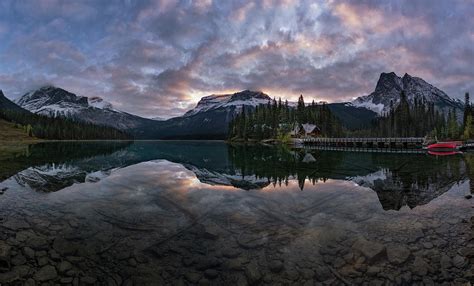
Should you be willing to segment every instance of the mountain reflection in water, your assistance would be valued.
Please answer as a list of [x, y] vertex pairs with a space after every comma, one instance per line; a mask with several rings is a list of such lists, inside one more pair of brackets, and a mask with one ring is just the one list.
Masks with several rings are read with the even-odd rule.
[[74, 184], [98, 181], [120, 168], [148, 161], [163, 160], [181, 164], [193, 173], [201, 183], [219, 186], [228, 186], [246, 190], [277, 188], [283, 189], [296, 182], [302, 191], [309, 185], [330, 180], [341, 180], [354, 183], [360, 186], [369, 188], [376, 192], [383, 209], [388, 210], [397, 210], [406, 205], [410, 208], [425, 204], [467, 179], [469, 174], [468, 169], [471, 155], [462, 155], [435, 157], [424, 154], [392, 154], [291, 149], [282, 147], [266, 146], [227, 145], [221, 142], [178, 142], [168, 141], [146, 142], [81, 142], [41, 143], [28, 146], [23, 152], [14, 156], [1, 157], [1, 164], [8, 167], [4, 168], [0, 174], [0, 178], [6, 179], [3, 184], [14, 182], [20, 186], [42, 192], [53, 192], [61, 190]]
[[43, 143], [0, 151], [0, 191], [0, 222], [0, 284], [5, 285], [171, 285], [344, 285], [383, 285], [444, 284], [463, 285], [472, 280], [472, 217], [474, 213], [472, 202], [464, 197], [469, 191], [468, 177], [472, 177], [474, 159], [468, 154], [440, 157], [421, 154], [414, 155], [294, 150], [278, 147], [229, 145], [219, 142], [166, 142], [82, 142]]

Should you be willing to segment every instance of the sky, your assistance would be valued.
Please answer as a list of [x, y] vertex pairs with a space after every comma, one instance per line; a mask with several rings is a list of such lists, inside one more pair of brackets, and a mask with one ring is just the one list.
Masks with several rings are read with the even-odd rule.
[[55, 85], [81, 96], [99, 96], [110, 102], [118, 109], [146, 117], [167, 117], [177, 116], [194, 107], [201, 97], [211, 94], [229, 93], [247, 89], [263, 91], [273, 97], [294, 100], [301, 94], [308, 100], [347, 101], [373, 92], [380, 73], [393, 71], [402, 77], [405, 73], [420, 77], [444, 91], [452, 97], [462, 99], [465, 92], [474, 92], [474, 0], [445, 0], [315, 1], [270, 0], [254, 1], [237, 1], [203, 0], [199, 1], [155, 0], [93, 0], [89, 1], [33, 0], [1, 0], [0, 5], [0, 87], [8, 98], [15, 99], [29, 91], [45, 85]]

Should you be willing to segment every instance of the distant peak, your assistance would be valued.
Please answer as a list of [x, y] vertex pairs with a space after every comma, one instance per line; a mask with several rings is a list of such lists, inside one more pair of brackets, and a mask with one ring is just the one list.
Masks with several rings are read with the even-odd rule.
[[409, 79], [414, 78], [412, 76], [407, 73], [405, 73], [403, 77], [403, 79]]
[[57, 87], [53, 85], [44, 85], [46, 86], [42, 86], [42, 87], [38, 89], [41, 90], [46, 90], [57, 89]]
[[395, 72], [391, 72], [387, 73], [383, 72], [380, 74], [379, 81], [382, 80], [392, 79], [399, 78]]
[[271, 99], [269, 96], [261, 91], [252, 91], [247, 89], [233, 94], [231, 100], [243, 100], [252, 98], [256, 98]]
[[393, 72], [389, 72], [387, 73], [383, 72], [382, 71], [381, 76], [397, 76], [395, 72], [391, 71]]

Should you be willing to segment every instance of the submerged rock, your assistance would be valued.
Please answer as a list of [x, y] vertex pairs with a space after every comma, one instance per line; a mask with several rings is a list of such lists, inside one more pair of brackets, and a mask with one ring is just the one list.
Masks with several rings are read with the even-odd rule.
[[76, 250], [76, 248], [73, 244], [62, 238], [56, 238], [53, 243], [53, 247], [55, 251], [62, 255], [67, 255], [74, 254]]
[[5, 272], [9, 270], [10, 268], [11, 247], [11, 246], [5, 243], [4, 241], [0, 241], [0, 272]]
[[213, 279], [217, 277], [218, 276], [218, 272], [216, 270], [212, 269], [207, 269], [204, 273], [207, 278]]
[[269, 263], [269, 268], [272, 272], [277, 273], [281, 272], [283, 269], [283, 265], [282, 261], [278, 260], [274, 260]]
[[410, 250], [406, 247], [402, 245], [397, 245], [394, 244], [387, 246], [386, 250], [387, 252], [387, 257], [389, 261], [393, 264], [401, 264], [405, 262], [411, 254]]
[[251, 261], [247, 266], [245, 270], [245, 273], [247, 277], [248, 283], [251, 285], [257, 284], [262, 278], [262, 276], [257, 263], [256, 261]]
[[462, 268], [465, 264], [466, 262], [465, 258], [459, 255], [456, 255], [452, 260], [453, 265], [458, 268]]
[[371, 241], [365, 240], [367, 239], [360, 237], [362, 238], [357, 239], [355, 243], [352, 245], [352, 249], [361, 253], [370, 261], [373, 261], [382, 257], [385, 253], [385, 247], [383, 244]]
[[51, 280], [56, 278], [57, 277], [57, 273], [55, 267], [50, 265], [48, 265], [43, 267], [33, 275], [34, 279], [41, 282]]
[[3, 283], [11, 283], [19, 279], [20, 278], [18, 273], [15, 271], [14, 270], [4, 273], [0, 273], [0, 285]]
[[414, 273], [420, 276], [425, 276], [428, 272], [430, 267], [428, 263], [424, 262], [426, 261], [420, 257], [416, 256], [412, 266], [413, 273]]

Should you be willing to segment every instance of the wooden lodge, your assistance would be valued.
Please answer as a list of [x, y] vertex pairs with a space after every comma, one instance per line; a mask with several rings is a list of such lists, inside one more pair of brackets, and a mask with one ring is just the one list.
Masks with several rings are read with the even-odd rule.
[[317, 137], [321, 135], [321, 131], [319, 127], [317, 125], [313, 124], [306, 123], [304, 124], [297, 124], [291, 132], [291, 137], [296, 138]]

